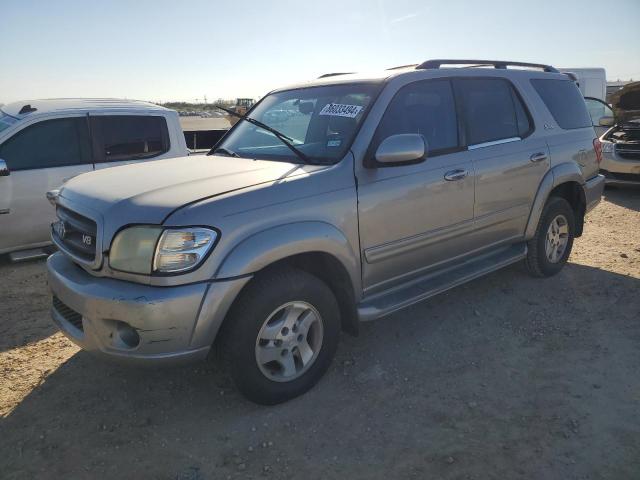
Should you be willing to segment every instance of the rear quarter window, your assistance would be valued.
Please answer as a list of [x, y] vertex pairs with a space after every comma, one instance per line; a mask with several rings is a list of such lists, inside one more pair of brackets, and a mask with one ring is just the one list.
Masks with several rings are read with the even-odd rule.
[[543, 79], [532, 79], [531, 83], [534, 88], [552, 115], [557, 124], [563, 129], [574, 129], [588, 127], [592, 126], [591, 118], [587, 109], [583, 96], [573, 81], [569, 80]]

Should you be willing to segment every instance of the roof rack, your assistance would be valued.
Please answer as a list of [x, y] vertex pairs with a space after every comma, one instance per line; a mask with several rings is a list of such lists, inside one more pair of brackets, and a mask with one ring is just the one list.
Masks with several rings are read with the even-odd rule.
[[488, 60], [473, 60], [437, 59], [435, 60], [428, 60], [416, 66], [416, 69], [438, 69], [443, 65], [458, 65], [481, 66], [492, 66], [497, 69], [507, 69], [508, 66], [513, 66], [533, 68], [541, 69], [545, 72], [552, 73], [560, 73], [557, 69], [550, 65], [520, 62]]
[[397, 66], [385, 69], [388, 71], [402, 69], [412, 67], [417, 68], [418, 64], [414, 63], [415, 64], [410, 64]]
[[354, 73], [356, 72], [336, 72], [334, 73], [327, 73], [320, 76], [317, 78], [319, 79], [336, 76], [345, 75]]

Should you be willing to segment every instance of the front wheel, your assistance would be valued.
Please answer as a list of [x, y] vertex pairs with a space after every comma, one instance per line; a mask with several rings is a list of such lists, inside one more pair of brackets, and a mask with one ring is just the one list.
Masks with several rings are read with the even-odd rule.
[[327, 370], [336, 351], [340, 332], [340, 314], [336, 299], [327, 285], [316, 277], [306, 272], [290, 267], [260, 273], [239, 297], [225, 322], [219, 343], [226, 363], [236, 386], [248, 399], [261, 404], [277, 404], [303, 394], [315, 385]]
[[527, 268], [532, 275], [539, 277], [547, 277], [557, 274], [566, 263], [571, 251], [575, 235], [575, 215], [571, 205], [562, 197], [551, 197], [547, 202], [541, 216], [534, 236], [528, 243], [528, 251], [526, 261]]

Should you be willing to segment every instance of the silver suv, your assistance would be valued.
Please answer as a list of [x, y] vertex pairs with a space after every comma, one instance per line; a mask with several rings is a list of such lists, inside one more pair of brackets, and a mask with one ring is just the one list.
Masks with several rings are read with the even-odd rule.
[[61, 251], [48, 259], [49, 284], [53, 293], [53, 319], [67, 336], [87, 351], [129, 363], [174, 363], [205, 358], [213, 349], [219, 353], [240, 391], [256, 403], [275, 404], [304, 393], [324, 375], [336, 350], [341, 329], [356, 335], [359, 323], [383, 317], [455, 286], [515, 262], [524, 261], [532, 274], [543, 278], [558, 273], [567, 261], [574, 239], [582, 234], [585, 214], [600, 201], [604, 180], [598, 173], [597, 141], [585, 103], [574, 82], [550, 66], [478, 60], [441, 60], [393, 69], [374, 75], [328, 74], [313, 82], [275, 90], [258, 102], [207, 155], [131, 165], [84, 174], [68, 181], [58, 197], [57, 222], [52, 225], [52, 239]]

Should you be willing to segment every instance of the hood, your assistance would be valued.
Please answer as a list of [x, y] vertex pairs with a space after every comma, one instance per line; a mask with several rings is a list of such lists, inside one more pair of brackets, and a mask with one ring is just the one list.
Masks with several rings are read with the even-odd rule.
[[617, 122], [623, 124], [631, 121], [640, 119], [640, 82], [634, 82], [626, 85], [621, 89], [611, 95], [610, 100], [615, 116]]
[[106, 223], [124, 225], [134, 223], [161, 224], [170, 213], [183, 206], [207, 198], [260, 184], [281, 180], [286, 177], [299, 175], [321, 167], [270, 161], [218, 156], [195, 155], [184, 157], [138, 163], [99, 170], [80, 175], [68, 181], [61, 190], [62, 203], [66, 200], [101, 215]]

